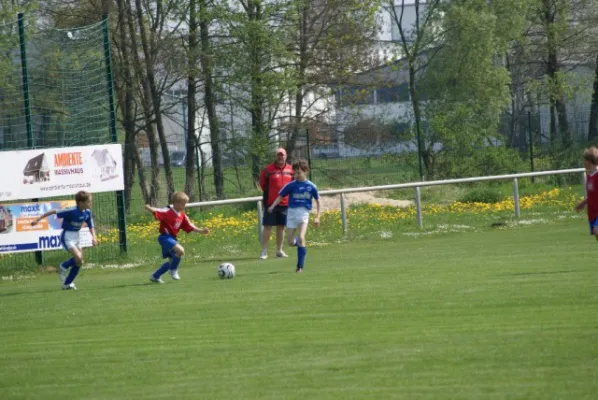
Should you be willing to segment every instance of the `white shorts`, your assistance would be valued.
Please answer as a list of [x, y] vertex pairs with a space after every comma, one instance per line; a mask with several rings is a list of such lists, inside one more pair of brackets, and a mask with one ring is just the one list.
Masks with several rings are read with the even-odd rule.
[[80, 232], [78, 231], [63, 231], [63, 233], [61, 236], [62, 244], [65, 249], [68, 250], [74, 247], [75, 247], [80, 250]]
[[304, 207], [293, 208], [289, 207], [287, 211], [287, 216], [286, 227], [293, 229], [298, 228], [300, 224], [308, 224], [309, 220], [310, 210]]

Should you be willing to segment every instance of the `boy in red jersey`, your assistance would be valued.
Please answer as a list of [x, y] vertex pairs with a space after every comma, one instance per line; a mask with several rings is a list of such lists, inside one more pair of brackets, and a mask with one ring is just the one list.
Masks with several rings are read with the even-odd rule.
[[580, 211], [587, 206], [587, 211], [590, 229], [590, 234], [595, 236], [598, 241], [598, 160], [598, 149], [592, 146], [583, 151], [584, 166], [587, 172], [585, 190], [586, 188], [586, 194], [585, 199], [576, 205], [576, 211]]
[[162, 249], [162, 258], [171, 258], [155, 271], [150, 277], [150, 281], [156, 283], [164, 283], [161, 277], [165, 272], [169, 272], [173, 280], [179, 280], [178, 268], [185, 250], [177, 241], [177, 236], [180, 229], [188, 233], [195, 232], [203, 234], [209, 234], [209, 228], [199, 228], [192, 224], [184, 211], [189, 198], [184, 192], [175, 192], [172, 196], [172, 205], [161, 209], [146, 205], [145, 209], [151, 212], [156, 219], [160, 221], [158, 241]]

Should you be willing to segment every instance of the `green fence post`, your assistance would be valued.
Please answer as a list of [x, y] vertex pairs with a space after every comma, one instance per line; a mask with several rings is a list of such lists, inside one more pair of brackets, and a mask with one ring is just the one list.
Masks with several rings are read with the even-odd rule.
[[306, 156], [309, 167], [309, 180], [312, 181], [312, 168], [311, 157], [310, 140], [309, 129], [306, 129], [306, 144], [307, 148], [306, 152]]
[[[26, 51], [26, 42], [24, 24], [24, 13], [18, 13], [18, 27], [20, 48], [20, 52], [22, 76], [22, 87], [24, 100], [27, 142], [27, 147], [31, 149], [35, 146], [32, 129], [32, 122], [30, 97]], [[38, 265], [43, 264], [43, 253], [40, 251], [35, 251], [35, 259]], [[36, 198], [30, 201], [37, 202], [40, 200]]]
[[[113, 81], [113, 74], [112, 70], [110, 48], [108, 24], [108, 15], [104, 13], [102, 21], [102, 26], [104, 46], [104, 55], [106, 67], [107, 86], [109, 101], [110, 125], [111, 138], [113, 143], [118, 143], [118, 138], [116, 122], [116, 114]], [[125, 211], [125, 203], [124, 192], [120, 190], [116, 192], [116, 199], [118, 215], [119, 241], [121, 252], [127, 252], [127, 237]]]
[[[534, 160], [533, 145], [532, 128], [531, 123], [532, 125], [531, 113], [532, 112], [528, 111], [528, 134], [529, 146], [530, 162], [531, 172], [534, 172]], [[534, 177], [531, 177], [531, 182], [534, 183]]]

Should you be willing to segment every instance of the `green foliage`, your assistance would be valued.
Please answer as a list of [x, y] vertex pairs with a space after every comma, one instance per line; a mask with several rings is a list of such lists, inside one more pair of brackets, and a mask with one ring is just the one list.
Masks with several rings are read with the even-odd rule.
[[483, 188], [475, 188], [468, 191], [462, 196], [457, 200], [464, 203], [496, 203], [503, 200], [505, 197], [501, 192], [501, 191], [495, 188], [489, 188], [487, 187]]
[[452, 151], [440, 152], [435, 161], [435, 179], [443, 179], [489, 175], [497, 175], [522, 172], [529, 169], [528, 164], [524, 161], [516, 150], [507, 148], [500, 146], [489, 146], [480, 148], [455, 149]]
[[[454, 171], [453, 167], [446, 169], [448, 158], [453, 159], [449, 163], [462, 170], [457, 176], [471, 172], [473, 176], [478, 168], [471, 169], [471, 164], [465, 168], [459, 165], [465, 161], [454, 151], [476, 153], [474, 149], [487, 145], [489, 140], [496, 137], [499, 118], [509, 103], [509, 89], [510, 77], [506, 68], [496, 62], [496, 56], [499, 50], [506, 46], [505, 37], [500, 35], [502, 23], [487, 2], [475, 1], [467, 3], [453, 3], [445, 9], [443, 24], [445, 35], [445, 43], [431, 60], [420, 84], [424, 91], [431, 94], [430, 100], [423, 111], [430, 128], [425, 137], [427, 152], [431, 154], [430, 160], [438, 159], [442, 165], [428, 163], [428, 173], [434, 176], [441, 176]], [[442, 145], [442, 154], [437, 154], [439, 148], [438, 144]]]

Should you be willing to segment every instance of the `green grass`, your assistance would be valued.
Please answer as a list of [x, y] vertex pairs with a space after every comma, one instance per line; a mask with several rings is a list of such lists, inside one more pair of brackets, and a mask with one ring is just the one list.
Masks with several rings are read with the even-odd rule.
[[182, 261], [181, 281], [157, 285], [145, 283], [154, 265], [119, 271], [85, 270], [77, 280], [78, 292], [60, 291], [55, 273], [0, 284], [2, 337], [0, 344], [0, 399], [45, 398], [112, 399], [116, 398], [287, 399], [594, 399], [598, 390], [598, 284], [595, 261], [597, 248], [581, 219], [566, 219], [540, 225], [413, 237], [397, 235], [387, 240], [363, 240], [310, 249], [304, 275], [294, 274], [293, 259], [260, 261], [242, 256], [226, 259], [237, 265], [237, 278], [221, 282], [216, 275], [217, 260], [195, 263], [191, 257]]

